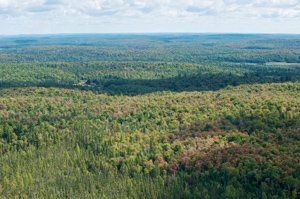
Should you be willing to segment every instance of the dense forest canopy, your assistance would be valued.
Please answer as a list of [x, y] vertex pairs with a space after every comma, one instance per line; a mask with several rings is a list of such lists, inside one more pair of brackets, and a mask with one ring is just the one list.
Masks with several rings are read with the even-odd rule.
[[300, 198], [300, 35], [236, 34], [87, 34], [0, 36], [0, 193], [3, 198], [199, 198], [292, 198]]

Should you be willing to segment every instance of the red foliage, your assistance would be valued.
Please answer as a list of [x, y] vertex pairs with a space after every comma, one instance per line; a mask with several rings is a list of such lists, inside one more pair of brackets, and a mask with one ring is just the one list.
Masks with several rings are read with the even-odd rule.
[[175, 163], [172, 163], [169, 168], [170, 173], [173, 174], [177, 173], [177, 168], [178, 170], [179, 165]]
[[183, 155], [179, 155], [177, 158], [180, 163], [184, 164], [186, 161], [186, 159], [184, 155], [182, 154]]
[[[170, 182], [173, 178], [170, 176], [165, 176], [162, 178], [166, 181], [168, 179]], [[169, 178], [167, 178], [167, 177], [168, 177]]]
[[199, 160], [197, 161], [196, 162], [194, 167], [194, 171], [201, 171], [202, 167], [202, 163], [204, 163], [200, 160]]
[[189, 174], [187, 177], [186, 175], [186, 180], [190, 186], [193, 185], [193, 180], [191, 176]]

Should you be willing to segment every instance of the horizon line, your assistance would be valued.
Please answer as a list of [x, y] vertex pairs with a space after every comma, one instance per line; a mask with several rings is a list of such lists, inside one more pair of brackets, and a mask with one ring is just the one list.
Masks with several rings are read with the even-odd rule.
[[248, 32], [250, 33], [234, 32], [119, 32], [101, 33], [102, 32], [95, 33], [89, 32], [91, 33], [77, 33], [73, 32], [75, 33], [38, 33], [10, 34], [0, 34], [0, 36], [29, 36], [48, 35], [144, 35], [149, 34], [147, 35], [164, 34], [205, 34], [224, 35], [230, 35], [234, 34], [239, 35], [300, 35], [300, 33], [263, 33], [265, 32], [258, 33]]

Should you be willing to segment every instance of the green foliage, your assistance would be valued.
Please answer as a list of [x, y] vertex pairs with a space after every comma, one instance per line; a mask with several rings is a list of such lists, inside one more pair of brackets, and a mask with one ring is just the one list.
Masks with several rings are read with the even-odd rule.
[[[0, 100], [1, 107], [0, 114], [1, 169], [2, 188], [5, 196], [21, 195], [31, 197], [59, 196], [63, 197], [75, 194], [79, 196], [116, 198], [121, 197], [144, 197], [148, 194], [158, 197], [203, 197], [243, 198], [250, 194], [256, 197], [269, 197], [273, 195], [294, 194], [299, 190], [299, 154], [297, 149], [300, 141], [298, 130], [300, 123], [299, 95], [293, 90], [300, 90], [300, 83], [239, 86], [231, 90], [222, 90], [215, 92], [156, 93], [148, 95], [131, 97], [121, 96], [111, 96], [84, 91], [54, 88], [24, 88], [2, 89]], [[283, 127], [278, 128], [275, 121], [283, 122]], [[156, 124], [158, 115], [161, 121], [160, 125]], [[256, 124], [264, 123], [263, 127]], [[293, 113], [287, 113], [290, 108]], [[208, 123], [211, 128], [206, 128]], [[207, 114], [208, 109], [211, 114]]]
[[[300, 41], [292, 36], [285, 36], [286, 40], [276, 39], [263, 39], [269, 36], [238, 35], [170, 36], [139, 36], [120, 39], [114, 36], [89, 36], [65, 36], [50, 37], [48, 41], [38, 38], [17, 39], [3, 38], [0, 42], [3, 48], [0, 53], [0, 195], [5, 198], [189, 198], [299, 198], [300, 186], [300, 103], [299, 64], [283, 65], [265, 65], [264, 62], [299, 62]], [[258, 63], [253, 65], [244, 62]]]

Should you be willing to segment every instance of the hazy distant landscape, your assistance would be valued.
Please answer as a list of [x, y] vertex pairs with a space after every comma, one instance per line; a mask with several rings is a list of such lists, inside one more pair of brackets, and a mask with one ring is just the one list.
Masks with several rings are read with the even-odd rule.
[[114, 94], [126, 94], [133, 95], [162, 90], [175, 91], [191, 91], [216, 90], [231, 85], [237, 85], [251, 83], [265, 83], [291, 81], [296, 81], [298, 77], [300, 44], [299, 35], [245, 34], [146, 34], [139, 35], [112, 34], [85, 34], [81, 35], [61, 35], [19, 36], [3, 37], [0, 41], [0, 64], [0, 68], [3, 72], [1, 87], [40, 86], [80, 87], [86, 82], [91, 82], [101, 87], [103, 92]]

